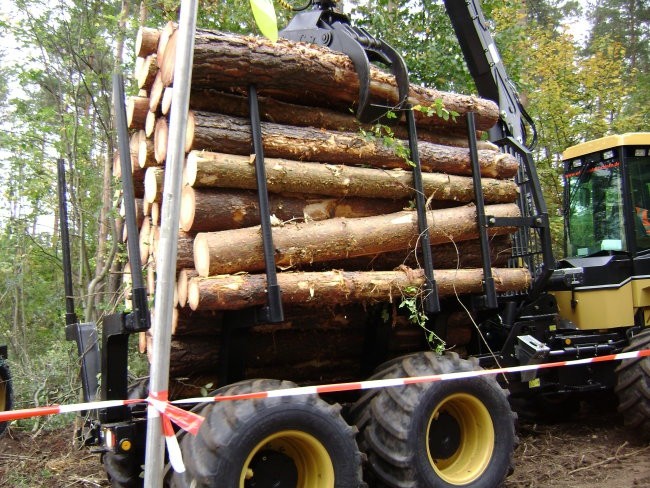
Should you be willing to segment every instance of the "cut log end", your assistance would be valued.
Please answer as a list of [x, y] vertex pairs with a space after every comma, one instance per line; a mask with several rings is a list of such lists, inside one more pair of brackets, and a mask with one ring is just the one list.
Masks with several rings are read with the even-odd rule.
[[195, 192], [193, 188], [187, 186], [182, 189], [180, 212], [180, 226], [185, 231], [191, 231], [195, 216]]
[[137, 57], [144, 57], [157, 52], [159, 40], [162, 32], [158, 29], [141, 26], [137, 33], [135, 45], [135, 52]]
[[[202, 233], [198, 233], [195, 238], [193, 246], [194, 266], [199, 275], [200, 276], [205, 277], [210, 274], [210, 250], [206, 234]], [[190, 299], [191, 301], [191, 294]]]

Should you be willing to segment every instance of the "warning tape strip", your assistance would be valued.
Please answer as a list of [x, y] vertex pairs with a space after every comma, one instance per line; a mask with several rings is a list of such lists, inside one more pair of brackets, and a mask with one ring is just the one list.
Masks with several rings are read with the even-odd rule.
[[169, 402], [166, 393], [153, 394], [145, 399], [113, 400], [49, 406], [0, 412], [0, 422], [17, 420], [35, 417], [77, 412], [144, 403], [152, 405], [161, 416], [167, 418], [184, 430], [196, 435], [203, 420], [201, 416], [178, 407], [175, 404], [190, 404], [268, 398], [384, 388], [423, 383], [510, 373], [526, 372], [561, 367], [568, 367], [587, 364], [637, 358], [650, 356], [650, 349], [575, 360], [499, 368], [402, 378], [372, 380], [291, 388], [234, 395], [222, 395], [191, 398]]
[[601, 356], [576, 360], [489, 369], [401, 378], [375, 380], [291, 388], [234, 395], [219, 395], [211, 397], [201, 397], [178, 400], [171, 403], [182, 404], [203, 403], [268, 398], [362, 390], [402, 386], [414, 384], [450, 380], [510, 373], [524, 372], [561, 367], [565, 367], [618, 360], [630, 359], [650, 356], [650, 349]]

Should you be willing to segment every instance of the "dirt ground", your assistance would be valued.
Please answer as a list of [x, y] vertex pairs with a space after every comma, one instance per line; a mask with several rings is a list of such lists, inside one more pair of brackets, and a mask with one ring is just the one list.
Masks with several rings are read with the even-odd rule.
[[[519, 427], [520, 443], [516, 452], [516, 471], [505, 483], [505, 488], [577, 488], [600, 487], [633, 488], [650, 486], [650, 445], [639, 440], [633, 431], [624, 428], [621, 419], [611, 407], [595, 407], [583, 404], [581, 411], [574, 421], [551, 424], [544, 424], [521, 421]], [[42, 432], [36, 437], [28, 433], [10, 429], [0, 441], [0, 487], [108, 487], [99, 460], [99, 455], [86, 449], [78, 450], [71, 447], [72, 427], [57, 432]]]

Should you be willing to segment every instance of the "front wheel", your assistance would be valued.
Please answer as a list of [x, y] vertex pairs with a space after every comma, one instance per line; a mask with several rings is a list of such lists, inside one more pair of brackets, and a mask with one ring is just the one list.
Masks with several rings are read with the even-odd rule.
[[[172, 487], [276, 488], [355, 488], [361, 485], [361, 455], [354, 440], [355, 430], [341, 418], [339, 405], [330, 405], [315, 395], [233, 401], [208, 404], [199, 413], [205, 420], [197, 436], [182, 435], [181, 448], [187, 472], [173, 475]], [[294, 383], [271, 380], [252, 380], [242, 382], [221, 391], [225, 396], [295, 387]]]
[[[359, 416], [362, 442], [368, 457], [368, 479], [370, 486], [385, 486], [398, 488], [415, 487], [450, 487], [485, 488], [498, 486], [512, 470], [512, 458], [517, 439], [515, 433], [515, 416], [510, 409], [505, 392], [491, 375], [478, 377], [409, 385], [381, 390], [364, 409], [367, 413]], [[454, 352], [441, 356], [426, 352], [407, 356], [384, 373], [386, 378], [421, 376], [474, 370], [478, 367], [475, 362], [461, 359]]]

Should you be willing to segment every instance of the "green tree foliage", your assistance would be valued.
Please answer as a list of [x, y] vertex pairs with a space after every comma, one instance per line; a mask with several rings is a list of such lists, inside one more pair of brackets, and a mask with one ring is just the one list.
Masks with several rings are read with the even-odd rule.
[[[0, 342], [10, 344], [19, 405], [65, 401], [78, 393], [74, 347], [63, 339], [64, 304], [60, 242], [58, 235], [54, 163], [58, 157], [66, 158], [76, 301], [80, 318], [96, 320], [113, 305], [115, 285], [111, 280], [117, 240], [111, 231], [114, 184], [109, 175], [115, 137], [111, 119], [111, 73], [118, 67], [131, 74], [134, 65], [133, 46], [138, 25], [157, 27], [178, 19], [179, 0], [7, 0], [0, 9], [0, 35], [5, 46], [18, 46], [15, 51], [0, 51], [0, 180], [2, 195], [0, 211]], [[649, 0], [601, 0], [588, 7], [589, 17], [593, 28], [585, 46], [573, 38], [567, 26], [579, 14], [576, 0], [484, 0], [482, 4], [508, 72], [539, 129], [540, 139], [535, 156], [555, 229], [561, 229], [562, 188], [560, 154], [567, 147], [586, 139], [629, 130], [648, 130], [650, 97]], [[354, 22], [395, 47], [405, 58], [414, 81], [443, 90], [476, 93], [442, 0], [349, 0], [344, 3]], [[207, 0], [200, 2], [198, 26], [242, 33], [257, 32], [247, 1]], [[276, 1], [281, 29], [293, 14]], [[289, 0], [293, 7], [303, 6], [308, 0]], [[561, 249], [561, 232], [557, 232], [557, 249]]]

